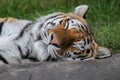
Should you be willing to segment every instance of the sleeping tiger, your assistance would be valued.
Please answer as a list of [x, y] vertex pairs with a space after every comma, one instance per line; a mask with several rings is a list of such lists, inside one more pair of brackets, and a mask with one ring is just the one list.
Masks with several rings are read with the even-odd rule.
[[58, 12], [46, 15], [41, 17], [35, 21], [26, 20], [22, 20], [11, 18], [0, 18], [0, 56], [1, 64], [23, 63], [34, 61], [40, 61], [59, 60], [73, 61], [84, 60], [89, 60], [97, 58], [103, 58], [111, 56], [109, 49], [102, 47], [98, 46], [98, 45], [96, 42], [89, 26], [84, 18], [85, 15], [88, 9], [88, 6], [86, 5], [81, 5], [77, 7], [76, 7], [73, 12], [69, 13]]

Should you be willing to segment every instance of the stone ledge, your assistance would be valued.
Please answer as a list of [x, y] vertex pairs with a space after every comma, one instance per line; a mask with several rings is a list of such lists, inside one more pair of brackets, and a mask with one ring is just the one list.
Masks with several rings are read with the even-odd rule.
[[8, 65], [0, 66], [0, 80], [120, 80], [120, 54], [116, 54], [112, 56], [112, 57], [104, 59], [99, 59], [94, 61], [90, 61], [72, 62], [42, 62], [36, 63], [18, 64]]

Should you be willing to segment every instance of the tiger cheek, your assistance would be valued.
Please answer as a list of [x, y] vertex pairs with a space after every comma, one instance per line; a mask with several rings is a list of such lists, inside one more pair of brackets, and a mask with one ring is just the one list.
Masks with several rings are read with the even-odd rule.
[[70, 35], [66, 33], [65, 33], [61, 35], [59, 35], [58, 39], [59, 37], [60, 44], [61, 46], [68, 47], [73, 41]]

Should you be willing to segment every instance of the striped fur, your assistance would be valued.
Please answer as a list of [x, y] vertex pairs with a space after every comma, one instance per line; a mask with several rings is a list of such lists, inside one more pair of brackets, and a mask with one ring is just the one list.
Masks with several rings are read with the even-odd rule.
[[43, 61], [60, 59], [66, 58], [65, 59], [70, 61], [83, 60], [87, 60], [97, 58], [101, 58], [108, 57], [112, 54], [110, 52], [107, 48], [101, 47], [99, 47], [97, 43], [96, 43], [90, 28], [85, 19], [84, 20], [84, 15], [86, 14], [88, 7], [87, 5], [82, 5], [75, 8], [74, 12], [70, 13], [63, 13], [61, 12], [49, 14], [41, 17], [38, 20], [34, 21], [24, 20], [20, 20], [12, 18], [0, 18], [0, 59], [2, 63], [10, 64], [15, 63], [20, 63], [29, 62], [29, 60], [39, 61]]

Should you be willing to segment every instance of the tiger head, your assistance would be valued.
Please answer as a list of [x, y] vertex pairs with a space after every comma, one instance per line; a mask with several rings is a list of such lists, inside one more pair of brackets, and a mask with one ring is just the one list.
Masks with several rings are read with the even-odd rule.
[[[76, 7], [73, 13], [71, 13], [59, 15], [60, 16], [59, 20], [58, 18], [54, 18], [56, 19], [56, 23], [54, 23], [54, 21], [47, 23], [53, 24], [60, 23], [56, 25], [58, 26], [53, 27], [50, 29], [48, 29], [48, 33], [50, 34], [50, 33], [52, 34], [50, 44], [55, 46], [61, 48], [62, 55], [68, 55], [68, 53], [71, 57], [76, 58], [80, 57], [81, 56], [86, 56], [91, 57], [93, 52], [91, 52], [91, 48], [92, 48], [96, 47], [96, 51], [97, 50], [97, 46], [95, 42], [90, 29], [85, 19], [84, 18], [86, 13], [88, 9], [88, 6], [87, 5], [84, 5]], [[87, 54], [91, 53], [90, 54], [90, 55]], [[93, 39], [93, 43], [92, 41]], [[91, 44], [90, 42], [91, 40]]]
[[[75, 59], [77, 58], [85, 60], [84, 59], [90, 60], [89, 59], [101, 58], [108, 57], [111, 55], [110, 51], [103, 47], [98, 46], [98, 45], [95, 40], [91, 30], [85, 19], [85, 15], [88, 9], [88, 6], [86, 5], [81, 5], [77, 7], [76, 7], [73, 12], [69, 13], [64, 13], [60, 12], [49, 14], [45, 16], [44, 16], [37, 21], [41, 23], [39, 24], [42, 26], [39, 26], [40, 28], [43, 32], [41, 37], [43, 39], [45, 38], [43, 37], [42, 36], [45, 35], [47, 35], [48, 39], [45, 39], [48, 41], [46, 41], [48, 45], [48, 53], [54, 58], [58, 59], [60, 57], [74, 58]], [[45, 30], [45, 34], [44, 33]]]
[[[83, 48], [84, 46], [83, 47], [84, 42], [82, 41], [83, 39], [84, 33], [80, 30], [75, 28], [65, 29], [64, 28], [64, 23], [65, 22], [61, 23], [62, 24], [52, 29], [48, 30], [48, 33], [51, 34], [52, 34], [51, 37], [50, 44], [60, 48], [60, 52], [59, 50], [60, 53], [58, 54], [63, 55], [66, 57], [70, 57], [77, 58], [80, 56], [85, 55], [83, 54], [82, 54], [84, 50]], [[79, 44], [75, 44], [78, 43], [79, 42]], [[80, 46], [78, 47], [75, 46]]]

